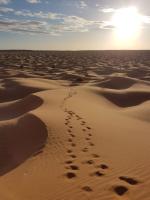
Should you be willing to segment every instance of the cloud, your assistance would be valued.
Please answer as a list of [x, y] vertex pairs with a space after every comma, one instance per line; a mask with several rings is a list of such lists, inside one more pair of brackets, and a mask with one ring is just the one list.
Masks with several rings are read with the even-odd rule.
[[41, 1], [39, 0], [25, 0], [29, 3], [34, 4], [41, 3]]
[[[18, 11], [11, 8], [4, 7], [0, 7], [0, 14], [4, 16], [1, 17], [0, 24], [0, 31], [9, 31], [25, 33], [44, 34], [55, 35], [59, 35], [63, 34], [67, 32], [86, 32], [94, 30], [98, 31], [102, 29], [114, 29], [114, 27], [111, 19], [103, 20], [105, 21], [88, 19], [79, 16], [71, 15], [70, 16], [63, 14], [60, 13], [46, 12], [41, 11], [37, 12], [33, 12], [29, 10], [22, 10]], [[143, 21], [143, 26], [149, 26], [150, 22], [150, 16], [142, 16], [141, 14], [142, 23]], [[19, 16], [23, 16], [25, 20], [18, 20], [5, 18], [3, 17], [10, 13], [11, 13], [11, 18], [15, 17], [16, 15]], [[116, 9], [111, 8], [108, 9], [103, 12], [111, 12]]]
[[32, 12], [28, 10], [24, 10], [20, 11], [15, 11], [14, 14], [20, 16], [30, 17], [35, 18], [44, 19], [48, 21], [49, 20], [59, 20], [59, 22], [61, 25], [61, 27], [66, 27], [64, 28], [65, 30], [67, 29], [66, 26], [68, 26], [70, 30], [70, 27], [72, 27], [72, 29], [81, 28], [94, 25], [99, 24], [99, 21], [96, 21], [88, 20], [84, 18], [77, 16], [68, 16], [60, 13], [46, 12], [38, 11], [40, 12]]
[[104, 21], [100, 24], [99, 28], [102, 29], [108, 29], [112, 30], [116, 27], [115, 26], [111, 24], [112, 23], [108, 21]]
[[[14, 11], [14, 14], [20, 16], [36, 18], [40, 19], [44, 19], [48, 21], [48, 22], [52, 22], [50, 21], [53, 20], [55, 24], [50, 27], [55, 29], [55, 31], [62, 32], [83, 32], [88, 31], [91, 26], [99, 27], [100, 21], [96, 21], [88, 20], [84, 18], [77, 16], [68, 16], [60, 13], [46, 12], [38, 11], [40, 12], [32, 12], [28, 10], [22, 10], [20, 11]], [[59, 20], [59, 22], [57, 21], [56, 23], [56, 20]]]
[[113, 8], [108, 8], [104, 9], [101, 9], [99, 10], [105, 13], [111, 13], [117, 11]]
[[15, 11], [14, 14], [20, 16], [28, 17], [32, 17], [44, 19], [54, 19], [52, 20], [56, 19], [60, 19], [65, 15], [56, 13], [49, 12], [45, 13], [47, 12], [38, 11], [40, 12], [32, 12], [28, 10], [22, 10], [20, 11]]
[[14, 12], [14, 9], [5, 7], [0, 7], [0, 14], [12, 12]]
[[2, 4], [6, 4], [10, 3], [10, 0], [0, 0], [0, 6]]
[[84, 18], [77, 16], [67, 16], [65, 17], [64, 17], [62, 25], [63, 25], [63, 31], [72, 32], [87, 32], [91, 30], [98, 29], [100, 25], [102, 22], [100, 21], [88, 20]]
[[62, 31], [65, 32], [86, 32], [88, 31], [88, 27], [91, 25], [91, 22], [83, 18], [76, 16], [67, 16], [65, 17], [64, 17], [63, 21], [60, 27], [61, 27], [61, 33]]
[[21, 32], [28, 33], [34, 33], [34, 34], [36, 33], [49, 34], [49, 32], [47, 28], [47, 23], [45, 22], [30, 20], [22, 21], [16, 20], [12, 20], [5, 18], [7, 19], [0, 20], [0, 31], [14, 32], [18, 32], [23, 33]]
[[31, 20], [11, 20], [7, 18], [5, 18], [2, 20], [0, 20], [0, 31], [10, 32], [14, 32], [34, 34], [44, 34], [55, 35], [59, 35], [63, 34], [67, 32], [87, 32], [96, 28], [99, 29], [101, 22], [99, 21], [92, 21], [76, 16], [63, 16], [59, 22], [55, 23], [51, 21], [47, 21]]
[[85, 1], [80, 1], [80, 5], [79, 6], [80, 8], [84, 8], [87, 7], [87, 3], [86, 5]]

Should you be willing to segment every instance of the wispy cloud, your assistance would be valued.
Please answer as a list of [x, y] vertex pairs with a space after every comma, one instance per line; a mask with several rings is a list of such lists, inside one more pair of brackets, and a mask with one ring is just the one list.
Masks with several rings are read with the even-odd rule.
[[0, 21], [0, 31], [15, 32], [21, 33], [38, 34], [44, 34], [55, 35], [59, 35], [65, 32], [83, 32], [88, 31], [84, 26], [83, 24], [77, 25], [75, 25], [75, 22], [73, 25], [69, 25], [65, 23], [63, 24], [59, 24], [55, 25], [53, 24], [49, 24], [46, 22], [37, 21], [31, 20], [22, 21], [16, 20], [12, 20], [5, 18], [7, 19], [1, 20]]
[[92, 27], [95, 28], [93, 27], [98, 27], [98, 21], [94, 21], [85, 19], [81, 17], [75, 16], [65, 16], [61, 25], [62, 31], [67, 32], [85, 32], [89, 31]]
[[5, 7], [0, 7], [0, 14], [12, 12], [14, 12], [14, 9]]
[[98, 21], [94, 21], [85, 19], [77, 16], [65, 16], [65, 15], [61, 17], [58, 23], [52, 23], [49, 20], [45, 22], [46, 21], [32, 20], [11, 20], [7, 18], [5, 18], [2, 20], [0, 20], [0, 31], [8, 31], [19, 32], [23, 33], [23, 32], [27, 33], [42, 34], [59, 35], [68, 32], [87, 32], [91, 30], [92, 29], [99, 28], [102, 22]]
[[50, 12], [45, 12], [41, 11], [37, 12], [32, 12], [28, 10], [22, 10], [20, 11], [15, 11], [14, 14], [20, 16], [28, 17], [32, 17], [44, 19], [60, 19], [65, 15], [56, 13]]
[[49, 33], [47, 29], [47, 23], [45, 22], [29, 20], [24, 21], [12, 20], [5, 18], [7, 19], [0, 20], [0, 29], [1, 31], [16, 32], [38, 33], [47, 34]]
[[111, 29], [111, 30], [115, 28], [115, 27], [112, 23], [111, 21], [104, 21], [100, 24], [99, 28], [102, 29]]
[[116, 11], [116, 9], [112, 8], [104, 8], [106, 9], [101, 9], [99, 10], [105, 13], [111, 13]]
[[29, 3], [34, 4], [41, 3], [41, 1], [39, 0], [25, 0]]
[[87, 7], [87, 3], [86, 5], [85, 1], [81, 0], [83, 1], [80, 1], [80, 5], [79, 6], [80, 8], [84, 8]]
[[[4, 7], [0, 7], [0, 15], [4, 15], [1, 17], [0, 24], [0, 31], [11, 31], [15, 32], [41, 34], [59, 35], [63, 34], [67, 32], [86, 32], [94, 30], [107, 29], [113, 29], [115, 28], [111, 20], [112, 19], [102, 20], [104, 21], [98, 20], [87, 19], [79, 16], [71, 15], [69, 16], [64, 14], [51, 12], [42, 12], [44, 11], [35, 12], [28, 10], [15, 10], [11, 8]], [[142, 16], [141, 14], [141, 19], [144, 26], [149, 26], [150, 24], [150, 16]], [[116, 12], [116, 9], [112, 8], [109, 8], [105, 9], [101, 9], [101, 12], [106, 13], [112, 12]], [[18, 20], [12, 18], [16, 18], [16, 16], [21, 16], [25, 19]], [[11, 14], [11, 19], [7, 18], [8, 14]]]
[[2, 4], [6, 4], [10, 3], [10, 0], [0, 0], [0, 6]]

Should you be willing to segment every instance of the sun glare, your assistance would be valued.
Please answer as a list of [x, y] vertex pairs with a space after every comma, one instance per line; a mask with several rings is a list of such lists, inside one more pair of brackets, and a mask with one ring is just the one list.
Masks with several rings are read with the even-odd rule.
[[138, 36], [140, 32], [141, 22], [141, 16], [138, 11], [136, 7], [127, 7], [129, 8], [124, 8], [118, 9], [115, 13], [112, 18], [112, 23], [115, 28], [115, 33], [118, 39], [123, 41], [125, 42], [129, 40], [133, 40]]

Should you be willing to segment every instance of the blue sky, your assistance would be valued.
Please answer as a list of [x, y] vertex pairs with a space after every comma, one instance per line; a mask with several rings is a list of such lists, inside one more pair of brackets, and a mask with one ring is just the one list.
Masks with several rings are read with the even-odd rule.
[[[30, 49], [53, 50], [51, 49], [60, 50], [77, 50], [104, 49], [150, 49], [150, 4], [149, 0], [101, 0], [0, 0], [0, 49]], [[135, 38], [135, 37], [125, 42], [118, 40], [114, 33], [116, 28], [112, 21], [112, 16], [123, 8], [127, 8], [133, 6], [137, 8], [140, 15], [140, 19], [142, 19], [140, 26], [140, 34]]]

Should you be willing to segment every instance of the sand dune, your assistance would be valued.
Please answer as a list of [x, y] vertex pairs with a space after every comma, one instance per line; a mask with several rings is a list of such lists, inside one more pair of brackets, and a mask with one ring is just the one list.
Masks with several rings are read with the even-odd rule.
[[150, 101], [146, 101], [148, 102], [145, 102], [141, 104], [138, 106], [127, 108], [124, 110], [123, 109], [123, 113], [128, 115], [132, 117], [136, 117], [135, 118], [149, 122], [150, 122], [150, 111], [149, 109], [150, 105]]
[[3, 102], [0, 106], [0, 121], [5, 120], [9, 120], [20, 116], [39, 107], [43, 103], [42, 98], [41, 100], [38, 96], [32, 95], [28, 95], [28, 96], [22, 99], [17, 100], [12, 102], [4, 103]]
[[126, 107], [135, 106], [140, 104], [146, 101], [150, 100], [150, 92], [139, 92], [135, 91], [129, 92], [114, 92], [116, 91], [110, 92], [111, 91], [107, 92], [102, 92], [103, 96], [108, 99], [108, 100], [121, 107]]
[[[133, 65], [138, 63], [139, 55], [132, 53], [129, 58], [127, 51], [123, 53], [105, 52], [91, 52], [71, 52], [24, 52], [24, 58], [17, 52], [9, 53], [3, 52], [0, 56], [1, 64], [5, 66], [0, 73], [0, 176], [0, 199], [7, 200], [31, 200], [35, 199], [40, 200], [50, 199], [57, 200], [75, 200], [79, 199], [84, 200], [90, 199], [113, 200], [119, 199], [132, 200], [149, 200], [150, 194], [150, 161], [149, 157], [150, 149], [150, 136], [149, 132], [150, 128], [150, 88], [148, 78], [149, 69], [148, 66], [148, 54], [143, 52], [140, 57], [146, 67], [140, 70]], [[20, 66], [18, 58], [23, 58], [25, 67]], [[30, 55], [35, 62], [29, 62]], [[7, 54], [7, 61], [2, 60]], [[12, 61], [13, 71], [10, 65], [10, 61]], [[132, 66], [130, 60], [132, 60]]]
[[111, 77], [105, 78], [107, 79], [101, 82], [96, 86], [99, 86], [104, 88], [117, 89], [125, 89], [130, 87], [137, 82], [136, 81], [136, 80], [130, 78], [124, 77], [120, 77], [114, 76], [116, 77]]
[[1, 84], [3, 84], [3, 88], [0, 91], [1, 101], [0, 99], [1, 104], [3, 102], [15, 100], [23, 98], [29, 94], [40, 91], [42, 89], [37, 88], [30, 86], [32, 87], [27, 87], [22, 85], [18, 85], [15, 81], [8, 79], [10, 80], [6, 80]]
[[0, 128], [1, 132], [0, 137], [0, 150], [1, 148], [0, 157], [0, 175], [2, 175], [11, 170], [22, 163], [23, 162], [28, 158], [36, 153], [41, 150], [41, 148], [45, 145], [47, 136], [47, 131], [45, 126], [43, 122], [39, 119], [33, 115], [29, 114], [27, 114], [23, 116], [14, 120], [2, 122], [0, 124]]

